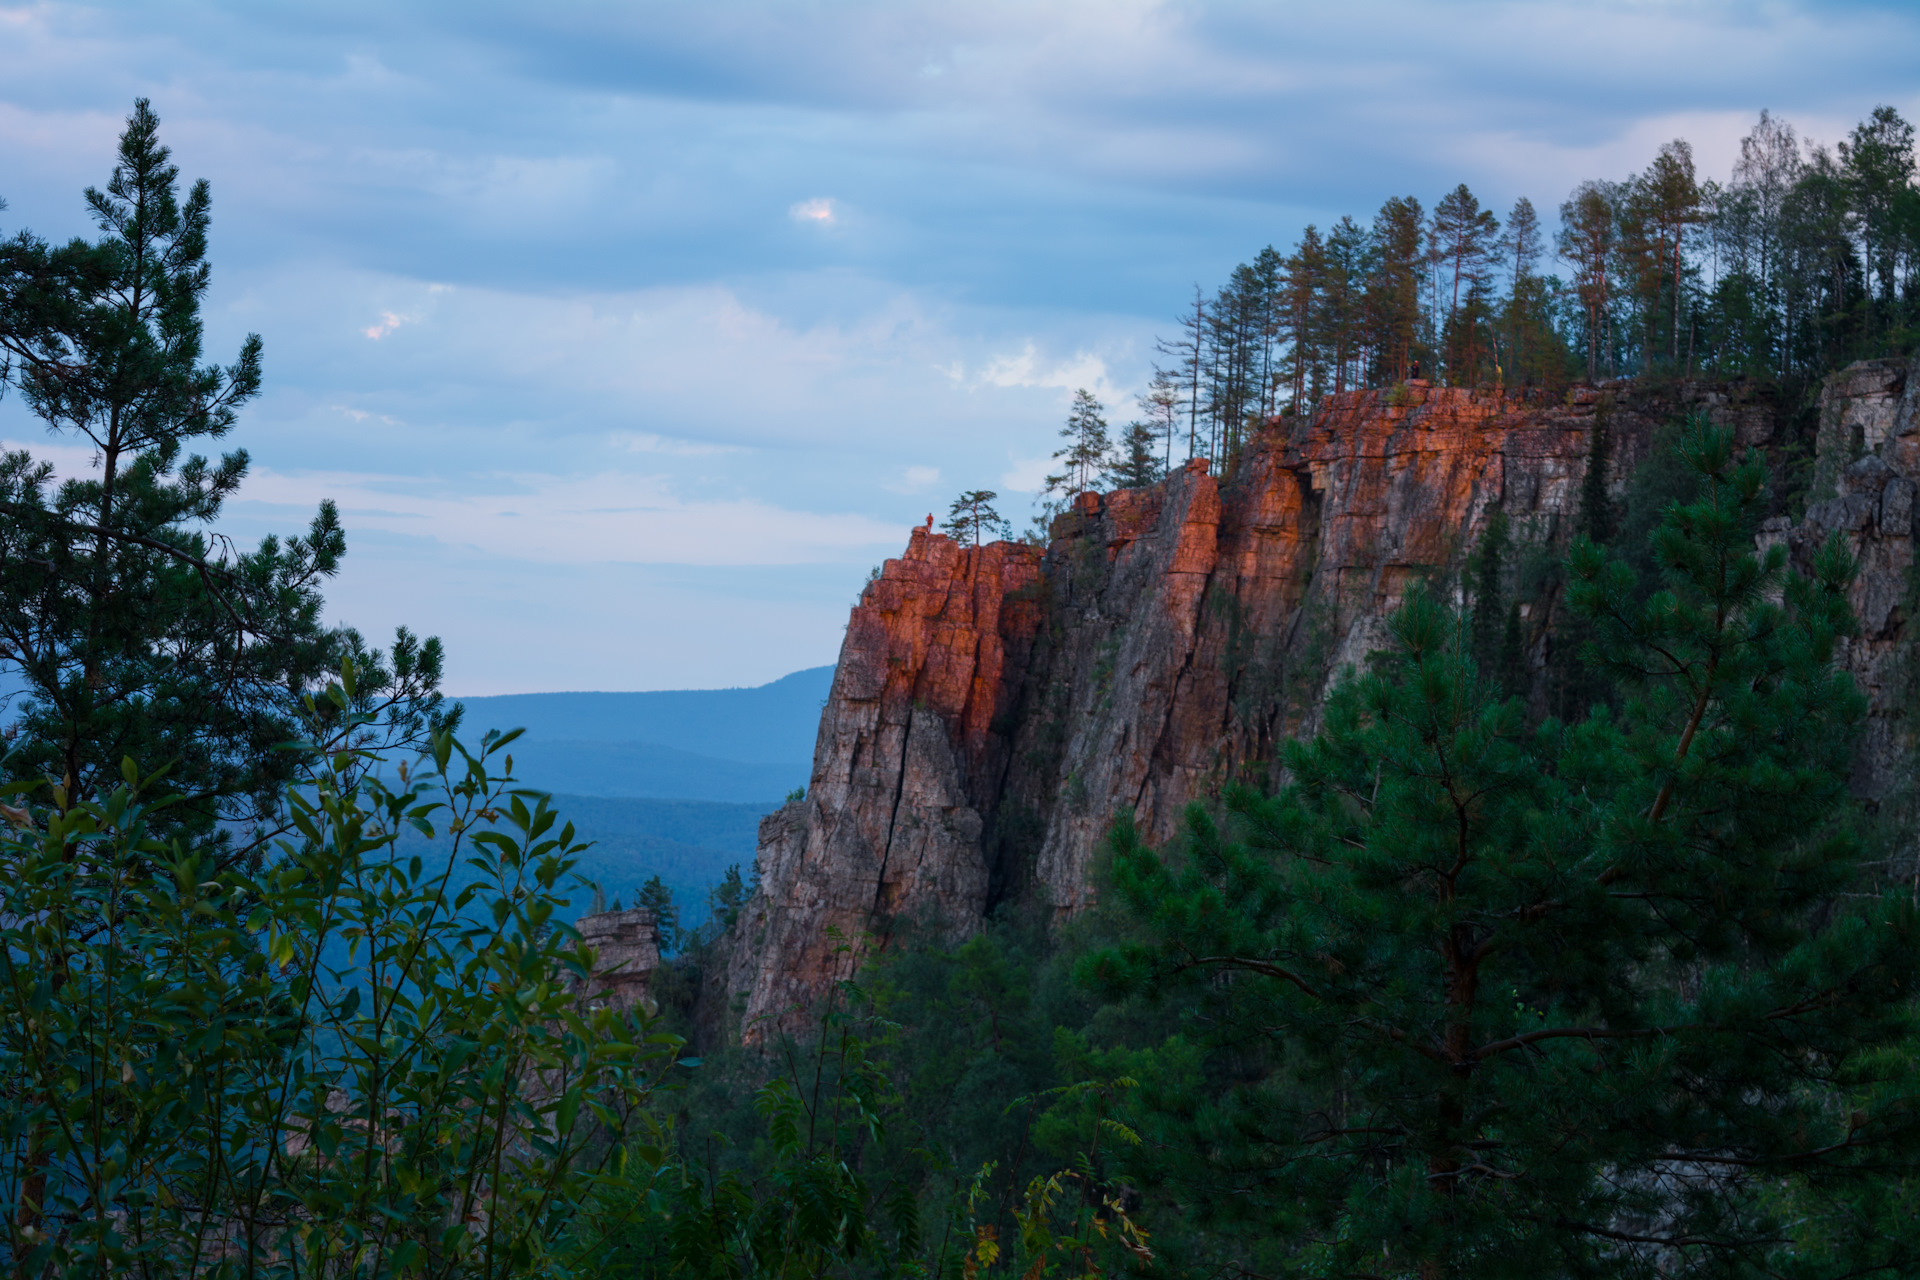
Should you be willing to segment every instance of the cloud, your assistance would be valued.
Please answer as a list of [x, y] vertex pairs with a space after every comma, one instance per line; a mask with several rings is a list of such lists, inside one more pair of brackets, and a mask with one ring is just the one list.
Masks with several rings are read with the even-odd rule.
[[71, 479], [82, 478], [97, 473], [101, 465], [100, 456], [91, 446], [76, 445], [70, 442], [73, 437], [48, 437], [32, 441], [0, 436], [0, 452], [9, 453], [21, 451], [29, 453], [35, 461], [52, 464], [55, 484]]
[[669, 437], [651, 433], [635, 433], [614, 436], [616, 443], [630, 453], [660, 454], [677, 457], [702, 457], [744, 452], [740, 446], [712, 443]]
[[[1919, 117], [1920, 12], [1910, 3], [1663, 3], [1646, 0], [1355, 0], [1347, 6], [1249, 5], [1211, 0], [847, 0], [835, 3], [396, 5], [379, 0], [208, 1], [188, 7], [0, 2], [0, 234], [95, 235], [79, 192], [105, 181], [128, 104], [151, 95], [183, 176], [212, 180], [214, 276], [206, 311], [209, 357], [227, 359], [249, 331], [267, 341], [267, 386], [234, 435], [261, 468], [236, 507], [283, 522], [282, 508], [252, 499], [271, 482], [302, 510], [338, 475], [356, 548], [350, 602], [374, 618], [383, 590], [403, 609], [435, 574], [440, 625], [504, 683], [542, 687], [542, 634], [597, 635], [564, 678], [628, 688], [785, 650], [791, 619], [755, 612], [787, 580], [804, 577], [815, 634], [837, 633], [852, 580], [789, 565], [753, 578], [710, 563], [687, 577], [739, 595], [704, 615], [667, 593], [659, 636], [630, 651], [627, 638], [653, 598], [607, 613], [554, 587], [623, 573], [621, 590], [654, 591], [660, 580], [578, 557], [785, 554], [864, 566], [947, 479], [1035, 492], [1073, 388], [1124, 406], [1197, 283], [1210, 291], [1268, 242], [1285, 252], [1308, 222], [1367, 216], [1390, 194], [1433, 199], [1462, 180], [1498, 212], [1527, 194], [1548, 221], [1574, 181], [1638, 171], [1673, 136], [1693, 141], [1703, 177], [1720, 177], [1761, 106], [1828, 143], [1883, 100]], [[0, 402], [0, 434], [32, 438], [38, 429], [14, 396]], [[492, 638], [497, 604], [525, 596], [511, 644]]]
[[495, 478], [489, 490], [475, 492], [470, 481], [458, 490], [433, 492], [419, 477], [362, 473], [288, 473], [260, 471], [243, 490], [246, 504], [309, 511], [323, 498], [336, 500], [348, 528], [403, 534], [472, 549], [503, 561], [543, 564], [674, 564], [711, 566], [833, 563], [899, 545], [905, 534], [900, 527], [855, 514], [793, 510], [758, 499], [705, 500], [681, 498], [664, 477], [632, 474], [528, 475]]
[[976, 379], [978, 384], [1006, 388], [1018, 387], [1053, 388], [1068, 390], [1088, 389], [1105, 401], [1115, 399], [1118, 393], [1109, 381], [1106, 360], [1082, 349], [1064, 361], [1048, 361], [1041, 356], [1034, 343], [1028, 341], [1017, 356], [997, 355], [988, 362]]
[[368, 339], [378, 341], [389, 335], [403, 325], [414, 322], [411, 317], [403, 317], [392, 311], [382, 311], [380, 322], [361, 330]]
[[903, 494], [912, 494], [920, 492], [938, 483], [941, 477], [941, 470], [937, 467], [922, 465], [909, 465], [901, 470], [896, 481], [885, 483], [881, 486], [891, 492]]
[[344, 405], [335, 404], [328, 407], [357, 423], [373, 421], [389, 426], [401, 426], [405, 425], [401, 420], [390, 415], [377, 413]]
[[788, 216], [797, 222], [804, 224], [833, 225], [837, 219], [836, 203], [830, 198], [815, 198], [798, 202], [789, 207]]

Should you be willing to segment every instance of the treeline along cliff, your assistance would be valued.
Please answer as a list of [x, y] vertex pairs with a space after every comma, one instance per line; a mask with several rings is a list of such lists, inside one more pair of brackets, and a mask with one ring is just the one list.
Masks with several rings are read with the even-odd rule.
[[1872, 700], [1853, 785], [1870, 807], [1906, 805], [1907, 638], [1915, 483], [1920, 474], [1920, 372], [1907, 360], [1858, 363], [1827, 381], [1812, 454], [1785, 436], [1786, 411], [1743, 382], [1576, 386], [1562, 398], [1408, 384], [1329, 396], [1316, 413], [1270, 420], [1224, 480], [1199, 459], [1152, 487], [1083, 494], [1055, 521], [1047, 547], [1002, 541], [974, 549], [917, 528], [855, 605], [820, 728], [808, 792], [764, 820], [757, 858], [759, 891], [738, 918], [714, 992], [747, 1038], [784, 1023], [905, 917], [964, 934], [1003, 903], [1041, 904], [1066, 917], [1090, 904], [1103, 832], [1125, 813], [1155, 842], [1173, 835], [1189, 802], [1214, 796], [1229, 782], [1274, 783], [1278, 742], [1313, 729], [1328, 685], [1378, 646], [1386, 617], [1416, 577], [1437, 579], [1475, 607], [1468, 563], [1498, 516], [1512, 548], [1498, 573], [1515, 686], [1540, 713], [1562, 710], [1575, 657], [1555, 565], [1597, 491], [1585, 481], [1598, 441], [1608, 500], [1623, 508], [1664, 427], [1686, 411], [1703, 412], [1770, 457], [1802, 515], [1778, 514], [1760, 532], [1805, 559], [1833, 529], [1846, 534], [1861, 562], [1852, 600], [1861, 625], [1842, 658]]

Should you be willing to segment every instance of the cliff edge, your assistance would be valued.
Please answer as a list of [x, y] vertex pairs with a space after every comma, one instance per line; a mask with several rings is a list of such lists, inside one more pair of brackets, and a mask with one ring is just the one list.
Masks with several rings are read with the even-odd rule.
[[[1047, 549], [1002, 542], [975, 549], [916, 528], [902, 557], [888, 561], [854, 608], [818, 736], [808, 792], [762, 822], [758, 856], [759, 890], [734, 927], [720, 983], [738, 1033], [750, 1041], [785, 1026], [906, 916], [962, 937], [1004, 900], [1043, 904], [1062, 917], [1090, 904], [1099, 838], [1117, 812], [1129, 811], [1150, 840], [1173, 836], [1186, 805], [1232, 781], [1273, 782], [1278, 743], [1314, 729], [1328, 684], [1378, 645], [1385, 619], [1415, 576], [1458, 567], [1495, 509], [1506, 513], [1518, 541], [1559, 548], [1570, 538], [1598, 415], [1609, 422], [1615, 490], [1649, 449], [1656, 425], [1693, 406], [1732, 426], [1743, 443], [1767, 447], [1777, 430], [1772, 408], [1702, 384], [1643, 395], [1630, 386], [1576, 389], [1562, 402], [1412, 384], [1395, 393], [1362, 390], [1330, 398], [1311, 419], [1282, 419], [1260, 432], [1224, 485], [1196, 462], [1149, 488], [1083, 495], [1055, 522]], [[1787, 540], [1799, 555], [1832, 528], [1848, 533], [1863, 560], [1855, 600], [1867, 629], [1846, 656], [1875, 703], [1856, 788], [1875, 796], [1896, 785], [1905, 737], [1897, 700], [1919, 447], [1909, 366], [1883, 361], [1836, 376], [1823, 400], [1819, 491], [1801, 526], [1771, 520], [1761, 536]], [[1522, 608], [1529, 664], [1543, 668], [1559, 601], [1552, 593]]]

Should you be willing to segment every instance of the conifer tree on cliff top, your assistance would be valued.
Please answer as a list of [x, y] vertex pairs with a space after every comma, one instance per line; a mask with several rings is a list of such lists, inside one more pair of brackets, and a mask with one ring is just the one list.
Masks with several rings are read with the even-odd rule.
[[1861, 696], [1832, 663], [1851, 563], [1837, 543], [1820, 555], [1814, 581], [1787, 571], [1781, 550], [1755, 555], [1752, 530], [1764, 507], [1760, 461], [1736, 461], [1729, 434], [1694, 422], [1683, 447], [1702, 484], [1697, 501], [1673, 506], [1654, 537], [1666, 588], [1639, 604], [1632, 573], [1583, 540], [1573, 554], [1574, 601], [1595, 623], [1594, 657], [1626, 685], [1624, 712], [1534, 728], [1473, 669], [1461, 620], [1420, 591], [1391, 619], [1391, 649], [1332, 695], [1321, 737], [1288, 750], [1291, 786], [1275, 798], [1235, 795], [1229, 833], [1196, 808], [1178, 856], [1160, 857], [1124, 827], [1115, 836], [1114, 887], [1141, 940], [1090, 956], [1081, 972], [1107, 989], [1181, 1001], [1191, 1031], [1144, 1081], [1142, 1178], [1161, 1178], [1217, 1232], [1241, 1232], [1266, 1274], [1514, 1277], [1608, 1275], [1898, 1274], [1913, 1215], [1893, 1211], [1920, 1171], [1920, 1117], [1908, 1068], [1920, 931], [1905, 895], [1869, 893], [1838, 815]]
[[962, 543], [970, 541], [977, 548], [987, 536], [1010, 537], [1010, 530], [1006, 522], [991, 504], [999, 496], [994, 491], [972, 490], [962, 493], [951, 506], [949, 516], [942, 526], [943, 530]]
[[347, 659], [356, 664], [360, 710], [384, 710], [390, 735], [406, 738], [439, 714], [440, 645], [399, 632], [390, 655], [367, 652], [358, 634], [321, 623], [321, 584], [335, 573], [346, 544], [334, 504], [323, 502], [304, 536], [265, 539], [253, 552], [236, 549], [212, 527], [247, 473], [248, 454], [239, 448], [212, 462], [191, 449], [226, 436], [260, 387], [262, 343], [250, 334], [230, 366], [202, 363], [201, 301], [208, 286], [209, 186], [202, 179], [180, 200], [168, 149], [158, 142], [158, 119], [144, 98], [130, 115], [108, 188], [85, 193], [102, 238], [55, 247], [24, 231], [0, 243], [0, 391], [11, 388], [56, 437], [91, 449], [92, 465], [64, 478], [23, 449], [0, 457], [0, 672], [26, 692], [3, 771], [13, 778], [50, 779], [78, 797], [118, 783], [123, 758], [166, 775], [185, 798], [170, 820], [205, 831], [218, 819], [257, 820], [271, 815], [296, 760], [281, 746], [298, 735], [296, 697]]
[[1075, 391], [1067, 421], [1059, 433], [1065, 444], [1052, 455], [1053, 461], [1065, 463], [1061, 474], [1047, 477], [1046, 486], [1049, 493], [1058, 492], [1064, 500], [1071, 500], [1077, 493], [1094, 488], [1106, 470], [1112, 450], [1102, 404], [1087, 390], [1083, 388]]
[[1135, 419], [1124, 428], [1119, 452], [1106, 473], [1105, 479], [1116, 488], [1141, 488], [1150, 486], [1166, 476], [1166, 468], [1158, 454], [1159, 432], [1154, 423]]

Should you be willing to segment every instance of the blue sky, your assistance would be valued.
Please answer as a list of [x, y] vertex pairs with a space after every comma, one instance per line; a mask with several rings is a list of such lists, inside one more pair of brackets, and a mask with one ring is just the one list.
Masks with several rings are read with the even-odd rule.
[[[1306, 223], [1367, 216], [1390, 194], [1432, 199], [1461, 180], [1498, 210], [1524, 193], [1548, 215], [1583, 177], [1625, 177], [1676, 135], [1693, 142], [1703, 175], [1722, 177], [1761, 107], [1830, 143], [1881, 101], [1920, 118], [1920, 5], [1606, 2], [1261, 4], [1008, 2], [366, 3], [0, 4], [0, 232], [86, 233], [80, 191], [107, 178], [114, 140], [134, 97], [150, 96], [183, 172], [214, 184], [212, 351], [225, 356], [252, 330], [266, 340], [267, 388], [235, 434], [256, 467], [228, 527], [240, 536], [300, 528], [322, 496], [341, 502], [351, 552], [328, 597], [335, 617], [382, 636], [398, 622], [444, 637], [454, 693], [749, 685], [834, 659], [849, 606], [871, 566], [903, 546], [907, 527], [966, 487], [993, 487], [1020, 524], [1074, 387], [1089, 385], [1123, 418], [1181, 301], [1269, 243], [1288, 248]], [[0, 437], [63, 456], [12, 397], [0, 402]]]

